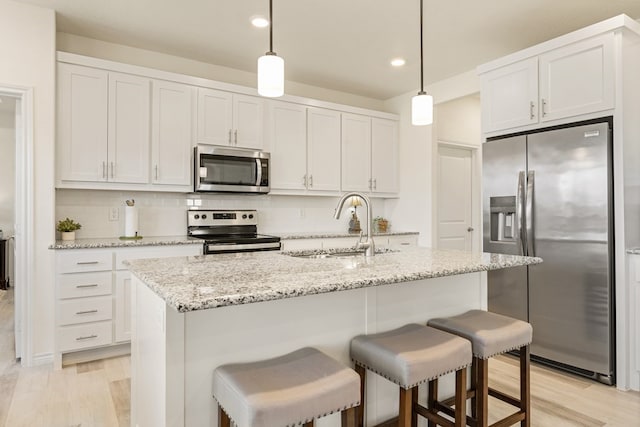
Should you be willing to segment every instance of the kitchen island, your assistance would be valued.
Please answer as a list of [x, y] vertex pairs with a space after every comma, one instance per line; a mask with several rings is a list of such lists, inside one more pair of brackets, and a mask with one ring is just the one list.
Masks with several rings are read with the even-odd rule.
[[[329, 256], [312, 252], [300, 253], [270, 252], [139, 260], [129, 262], [132, 275], [132, 392], [131, 413], [133, 426], [217, 426], [217, 407], [211, 392], [212, 371], [219, 365], [232, 362], [244, 362], [276, 356], [304, 346], [313, 346], [349, 365], [349, 340], [358, 334], [373, 333], [397, 327], [410, 322], [424, 323], [432, 317], [452, 315], [474, 308], [487, 308], [486, 271], [543, 262], [540, 258], [415, 248], [398, 250], [386, 250], [372, 258], [360, 256]], [[376, 378], [367, 389], [369, 402], [367, 417], [371, 424], [393, 416], [397, 408], [397, 387], [385, 380]], [[339, 414], [319, 420], [318, 426], [339, 426]]]

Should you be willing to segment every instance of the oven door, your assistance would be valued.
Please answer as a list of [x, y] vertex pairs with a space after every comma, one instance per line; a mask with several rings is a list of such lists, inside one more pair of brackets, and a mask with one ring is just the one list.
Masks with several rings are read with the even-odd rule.
[[199, 146], [195, 148], [194, 161], [194, 191], [199, 192], [231, 192], [254, 193], [269, 193], [269, 153], [259, 151], [209, 146]]
[[215, 238], [207, 238], [204, 245], [204, 254], [229, 253], [251, 252], [260, 251], [272, 251], [281, 249], [280, 237], [258, 235], [260, 236], [242, 237], [244, 236], [222, 236]]

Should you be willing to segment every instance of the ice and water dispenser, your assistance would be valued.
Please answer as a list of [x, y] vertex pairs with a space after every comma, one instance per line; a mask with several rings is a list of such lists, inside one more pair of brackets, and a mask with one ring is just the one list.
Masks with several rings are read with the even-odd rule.
[[516, 196], [500, 196], [498, 197], [490, 197], [490, 225], [491, 233], [490, 240], [494, 242], [515, 242], [517, 230], [516, 205]]

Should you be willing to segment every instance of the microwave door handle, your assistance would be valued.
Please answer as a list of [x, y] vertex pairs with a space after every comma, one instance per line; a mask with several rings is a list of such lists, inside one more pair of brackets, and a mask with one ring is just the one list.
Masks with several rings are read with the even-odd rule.
[[262, 163], [261, 159], [258, 158], [254, 160], [256, 160], [257, 174], [257, 179], [256, 186], [260, 187], [262, 180]]

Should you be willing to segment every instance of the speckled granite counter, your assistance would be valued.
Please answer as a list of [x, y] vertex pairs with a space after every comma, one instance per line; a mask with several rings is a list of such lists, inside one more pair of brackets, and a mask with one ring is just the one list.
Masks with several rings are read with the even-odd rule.
[[58, 240], [54, 244], [49, 246], [49, 249], [78, 249], [101, 248], [133, 247], [146, 246], [180, 245], [195, 244], [203, 245], [202, 239], [191, 238], [186, 236], [164, 236], [144, 237], [138, 240], [130, 240], [115, 238], [77, 239], [73, 241], [66, 241]]
[[[357, 238], [356, 234], [343, 233], [337, 232], [298, 232], [294, 233], [270, 233], [280, 237], [284, 240], [305, 239], [337, 238], [348, 237], [352, 237]], [[419, 232], [414, 232], [406, 231], [408, 232], [393, 231], [395, 232], [381, 233], [374, 233], [373, 236], [398, 236], [415, 235], [419, 235]]]
[[129, 262], [129, 269], [169, 305], [180, 312], [184, 312], [339, 291], [468, 273], [541, 263], [540, 258], [419, 248], [402, 249], [398, 251], [379, 254], [369, 260], [363, 257], [311, 259], [290, 256], [288, 252], [263, 252], [257, 253], [137, 260]]

